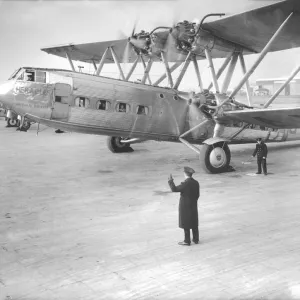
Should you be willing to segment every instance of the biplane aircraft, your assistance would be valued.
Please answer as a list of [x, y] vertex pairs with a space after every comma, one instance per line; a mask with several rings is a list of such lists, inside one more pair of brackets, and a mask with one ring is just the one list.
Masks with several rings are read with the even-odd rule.
[[[47, 53], [66, 58], [69, 62], [72, 70], [50, 69], [26, 67], [20, 68], [4, 83], [0, 85], [0, 100], [8, 110], [7, 118], [15, 114], [20, 116], [22, 126], [29, 121], [66, 131], [108, 136], [108, 148], [115, 153], [132, 151], [131, 145], [149, 140], [180, 142], [200, 154], [200, 162], [206, 172], [217, 173], [226, 171], [229, 165], [231, 156], [228, 144], [249, 143], [260, 137], [269, 142], [276, 142], [299, 139], [294, 129], [300, 127], [300, 108], [270, 109], [270, 105], [300, 70], [300, 65], [296, 68], [288, 79], [272, 97], [261, 108], [254, 108], [250, 93], [249, 78], [264, 58], [268, 52], [280, 51], [300, 46], [300, 0], [287, 0], [227, 17], [222, 14], [208, 14], [198, 23], [183, 21], [171, 27], [158, 27], [148, 32], [133, 33], [126, 39], [83, 44], [71, 44], [41, 49]], [[192, 95], [178, 89], [190, 63], [194, 66], [198, 92]], [[211, 84], [204, 88], [198, 61], [204, 59], [208, 61], [211, 77]], [[108, 78], [100, 75], [104, 64], [116, 64], [121, 79]], [[234, 89], [228, 94], [228, 88], [239, 60], [244, 75]], [[94, 74], [88, 74], [74, 70], [74, 60], [92, 64], [95, 70]], [[155, 82], [151, 82], [151, 67], [156, 61], [164, 64], [164, 72]], [[144, 73], [140, 82], [129, 81], [138, 63], [143, 65]], [[248, 103], [241, 103], [234, 98], [242, 86], [246, 86]], [[257, 53], [257, 59], [247, 71], [243, 56]], [[217, 72], [215, 69], [213, 58], [224, 58], [224, 62]], [[121, 61], [133, 64], [127, 74], [123, 72]], [[176, 79], [172, 75], [173, 71], [179, 68], [180, 72]], [[227, 70], [222, 85], [219, 78]], [[207, 18], [217, 16], [221, 17], [208, 22]], [[165, 79], [168, 87], [161, 86]], [[253, 128], [254, 124], [264, 130]], [[202, 145], [201, 150], [195, 144]]]

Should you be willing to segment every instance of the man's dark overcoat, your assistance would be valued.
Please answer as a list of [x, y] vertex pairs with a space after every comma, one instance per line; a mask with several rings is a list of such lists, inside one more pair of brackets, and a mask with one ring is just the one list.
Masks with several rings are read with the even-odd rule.
[[257, 158], [261, 158], [263, 157], [267, 158], [268, 150], [267, 145], [263, 142], [260, 143], [262, 144], [256, 144], [256, 147], [253, 153], [253, 156], [256, 156], [257, 153]]
[[187, 178], [186, 180], [176, 187], [172, 179], [168, 181], [168, 182], [172, 192], [180, 192], [181, 194], [179, 204], [179, 228], [190, 229], [198, 227], [198, 212], [197, 203], [199, 196], [199, 185], [198, 181], [197, 181], [192, 178]]

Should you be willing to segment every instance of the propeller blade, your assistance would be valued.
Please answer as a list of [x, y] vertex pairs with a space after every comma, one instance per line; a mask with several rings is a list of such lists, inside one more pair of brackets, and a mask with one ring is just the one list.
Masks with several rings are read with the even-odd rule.
[[[124, 72], [126, 73], [127, 69], [127, 65], [131, 54], [132, 54], [133, 50], [133, 46], [130, 41], [131, 37], [132, 39], [135, 33], [136, 29], [136, 27], [138, 22], [138, 18], [136, 18], [133, 25], [132, 31], [130, 36], [124, 34], [124, 37], [121, 38], [128, 38], [128, 42], [126, 44], [123, 54], [123, 58], [122, 60]], [[122, 34], [122, 31], [121, 32]]]
[[173, 36], [171, 32], [168, 35], [167, 39], [165, 44], [164, 51], [166, 54], [167, 60], [170, 61], [172, 57], [172, 53], [174, 52], [174, 49], [176, 49], [176, 45], [177, 45], [175, 37]]
[[122, 61], [123, 67], [123, 72], [126, 73], [127, 73], [127, 64], [129, 60], [130, 49], [130, 45], [131, 46], [129, 42], [127, 42], [123, 53], [123, 57]]
[[125, 39], [129, 37], [124, 33], [125, 32], [119, 29], [117, 33], [117, 39]]
[[133, 29], [132, 30], [131, 37], [133, 37], [135, 33], [137, 24], [138, 23], [138, 19], [136, 18], [134, 22]]

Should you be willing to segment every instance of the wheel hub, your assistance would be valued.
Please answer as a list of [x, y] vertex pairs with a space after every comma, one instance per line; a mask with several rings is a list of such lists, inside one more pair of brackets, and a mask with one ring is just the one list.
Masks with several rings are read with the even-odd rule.
[[217, 147], [213, 149], [210, 154], [210, 162], [212, 166], [216, 168], [220, 168], [226, 164], [227, 160], [225, 151], [220, 147]]

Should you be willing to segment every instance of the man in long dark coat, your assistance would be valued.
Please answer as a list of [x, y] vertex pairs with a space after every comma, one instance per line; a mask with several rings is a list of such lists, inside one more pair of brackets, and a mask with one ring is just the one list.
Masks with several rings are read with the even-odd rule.
[[193, 237], [193, 242], [198, 244], [199, 240], [198, 221], [198, 212], [197, 203], [199, 196], [199, 189], [200, 187], [198, 181], [192, 178], [192, 174], [196, 172], [193, 169], [188, 167], [184, 167], [184, 171], [185, 179], [180, 185], [176, 186], [175, 185], [171, 174], [168, 182], [172, 192], [180, 192], [181, 194], [179, 204], [179, 227], [184, 229], [185, 237], [184, 241], [177, 244], [181, 245], [185, 245], [190, 246], [191, 242], [190, 233], [190, 229], [192, 229]]
[[257, 154], [257, 160], [258, 170], [256, 174], [261, 174], [263, 169], [264, 174], [267, 175], [267, 162], [266, 162], [268, 151], [267, 145], [263, 142], [261, 138], [258, 138], [257, 141], [256, 147], [254, 151], [252, 156], [255, 157]]

